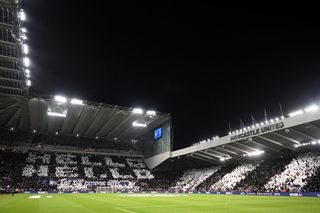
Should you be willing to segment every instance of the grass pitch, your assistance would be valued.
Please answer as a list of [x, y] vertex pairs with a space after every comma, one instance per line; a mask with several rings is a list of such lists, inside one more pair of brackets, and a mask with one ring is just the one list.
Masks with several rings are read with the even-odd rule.
[[6, 195], [0, 195], [0, 213], [111, 213], [115, 212], [124, 213], [173, 213], [178, 212], [187, 213], [202, 212], [229, 213], [233, 212], [238, 213], [274, 213], [278, 212], [285, 213], [315, 213], [320, 212], [320, 198], [286, 197], [268, 197], [252, 196], [230, 195], [219, 195], [189, 194], [185, 195], [163, 194], [152, 195], [148, 194], [57, 194], [41, 195], [41, 198], [30, 199], [30, 195], [21, 195], [12, 196]]

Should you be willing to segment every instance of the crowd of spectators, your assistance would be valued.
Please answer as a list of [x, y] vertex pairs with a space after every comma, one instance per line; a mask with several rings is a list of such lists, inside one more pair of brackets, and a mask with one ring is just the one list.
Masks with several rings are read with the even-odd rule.
[[285, 169], [285, 165], [286, 165], [290, 162], [291, 158], [292, 157], [286, 156], [288, 157], [282, 157], [278, 159], [275, 159], [267, 160], [259, 162], [259, 166], [254, 170], [248, 173], [246, 178], [242, 180], [234, 187], [234, 191], [251, 192], [263, 192], [265, 191], [264, 184], [272, 178], [275, 174], [279, 174], [280, 173]]
[[303, 187], [307, 185], [307, 180], [315, 175], [317, 170], [320, 166], [320, 157], [319, 153], [306, 153], [295, 158], [286, 166], [284, 171], [272, 177], [270, 181], [265, 184], [265, 189], [269, 191], [302, 191]]
[[219, 168], [215, 167], [211, 167], [207, 168], [199, 169], [194, 169], [188, 170], [184, 172], [182, 177], [177, 181], [173, 187], [171, 187], [172, 190], [178, 192], [191, 192], [195, 190], [195, 188], [209, 177], [219, 170]]
[[146, 167], [141, 159], [135, 158], [117, 157], [113, 156], [60, 153], [28, 152], [16, 152], [13, 150], [0, 150], [0, 191], [14, 188], [23, 191], [36, 191], [40, 190], [55, 191], [91, 191], [98, 187], [104, 186], [113, 188], [114, 190], [139, 191], [139, 184], [136, 183], [142, 180], [152, 181], [156, 177]]
[[255, 165], [251, 164], [243, 164], [245, 165], [241, 165], [235, 168], [232, 172], [228, 173], [215, 183], [211, 185], [210, 190], [211, 191], [233, 191], [234, 188], [237, 183], [246, 178], [247, 174], [255, 169], [258, 165], [256, 163]]

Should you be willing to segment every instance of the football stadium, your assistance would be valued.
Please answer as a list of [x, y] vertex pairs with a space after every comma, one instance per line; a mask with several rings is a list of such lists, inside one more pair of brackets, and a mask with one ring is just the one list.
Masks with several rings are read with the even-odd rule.
[[314, 213], [320, 211], [320, 109], [318, 104], [307, 105], [288, 113], [280, 113], [274, 117], [266, 117], [260, 121], [252, 120], [251, 124], [229, 131], [224, 135], [210, 138], [181, 149], [173, 150], [174, 132], [172, 117], [170, 113], [132, 106], [128, 107], [79, 99], [58, 94], [40, 95], [28, 91], [31, 84], [27, 42], [26, 15], [19, 0], [0, 0], [0, 213], [93, 212], [97, 213], [108, 212], [132, 213], [147, 212], [153, 213], [162, 212], [267, 212]]

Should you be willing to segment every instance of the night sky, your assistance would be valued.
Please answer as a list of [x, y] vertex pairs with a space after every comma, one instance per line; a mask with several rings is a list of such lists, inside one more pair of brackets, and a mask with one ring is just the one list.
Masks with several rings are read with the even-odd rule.
[[251, 112], [257, 121], [263, 121], [265, 108], [269, 117], [280, 116], [279, 103], [281, 103], [285, 113], [320, 101], [320, 31], [318, 17], [314, 17], [315, 12], [307, 11], [292, 11], [257, 8], [224, 8], [196, 1], [189, 5], [177, 4], [166, 4], [140, 5], [133, 3], [126, 5], [102, 4], [102, 1], [90, 1], [24, 0], [23, 6], [27, 15], [27, 23], [30, 51], [32, 83], [31, 92], [43, 94], [61, 94], [86, 100], [133, 107], [139, 107], [172, 113], [175, 149], [185, 147], [197, 141], [218, 135], [222, 136], [228, 133], [228, 121], [234, 129], [239, 128], [240, 118], [247, 125], [251, 124]]

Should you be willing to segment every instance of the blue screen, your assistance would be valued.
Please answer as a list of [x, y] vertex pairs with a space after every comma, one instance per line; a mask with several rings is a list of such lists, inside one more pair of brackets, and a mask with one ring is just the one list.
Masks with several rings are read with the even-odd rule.
[[162, 127], [160, 127], [154, 130], [154, 140], [156, 140], [162, 137]]

